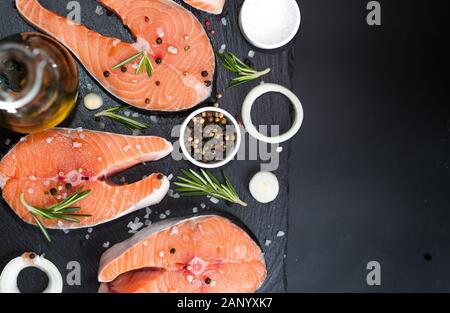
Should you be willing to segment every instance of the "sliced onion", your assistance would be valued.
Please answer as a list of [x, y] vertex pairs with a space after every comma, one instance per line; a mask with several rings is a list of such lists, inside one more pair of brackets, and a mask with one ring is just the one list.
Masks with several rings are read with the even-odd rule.
[[20, 272], [24, 269], [30, 267], [34, 267], [39, 269], [45, 273], [48, 277], [49, 282], [47, 287], [42, 293], [61, 293], [63, 288], [63, 282], [61, 274], [55, 265], [48, 260], [33, 253], [24, 253], [23, 255], [12, 260], [5, 266], [0, 276], [0, 293], [20, 293], [17, 283], [17, 280]]
[[250, 191], [252, 195], [258, 202], [263, 203], [267, 203], [271, 202], [277, 198], [279, 191], [279, 183], [277, 177], [273, 173], [269, 172], [259, 172], [254, 176], [250, 182]]
[[95, 93], [88, 93], [84, 98], [83, 102], [85, 107], [89, 110], [96, 110], [103, 106], [103, 100], [101, 96]]

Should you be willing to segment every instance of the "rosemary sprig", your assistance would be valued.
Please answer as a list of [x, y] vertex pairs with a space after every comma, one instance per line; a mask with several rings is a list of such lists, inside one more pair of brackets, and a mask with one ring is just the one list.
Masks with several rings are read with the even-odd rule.
[[176, 192], [180, 193], [185, 196], [210, 196], [222, 199], [229, 202], [239, 204], [246, 207], [248, 204], [241, 200], [235, 189], [232, 185], [230, 181], [222, 171], [222, 175], [225, 181], [225, 184], [220, 183], [217, 178], [213, 176], [210, 172], [202, 169], [200, 174], [191, 169], [192, 170], [181, 170], [185, 177], [179, 176], [178, 181], [174, 183], [177, 187]]
[[120, 123], [124, 125], [128, 128], [132, 130], [144, 130], [150, 127], [146, 124], [142, 122], [137, 121], [131, 118], [121, 115], [120, 115], [116, 113], [124, 110], [130, 108], [130, 106], [117, 106], [119, 107], [114, 107], [95, 114], [94, 116], [97, 118], [102, 117], [106, 117], [112, 120]]
[[41, 208], [33, 206], [29, 204], [25, 201], [23, 192], [20, 196], [20, 200], [22, 204], [30, 213], [37, 225], [40, 229], [48, 241], [50, 242], [51, 240], [50, 236], [46, 228], [40, 219], [53, 220], [58, 220], [71, 222], [76, 223], [80, 223], [79, 218], [85, 217], [89, 217], [92, 215], [81, 214], [75, 213], [82, 209], [79, 207], [72, 207], [75, 203], [80, 201], [88, 196], [91, 192], [91, 190], [83, 191], [80, 189], [67, 198], [62, 201], [51, 206], [47, 208]]
[[116, 70], [132, 62], [140, 57], [141, 57], [141, 59], [136, 70], [136, 75], [138, 75], [146, 72], [149, 77], [153, 76], [154, 69], [153, 65], [146, 51], [142, 51], [140, 52], [139, 52], [127, 59], [114, 66], [114, 67], [111, 69]]
[[218, 56], [222, 61], [223, 66], [228, 70], [233, 73], [237, 74], [237, 76], [231, 80], [229, 85], [229, 89], [245, 83], [252, 81], [261, 77], [269, 73], [272, 69], [268, 68], [262, 71], [258, 71], [254, 69], [240, 60], [237, 56], [230, 52], [226, 52], [221, 53], [217, 53]]

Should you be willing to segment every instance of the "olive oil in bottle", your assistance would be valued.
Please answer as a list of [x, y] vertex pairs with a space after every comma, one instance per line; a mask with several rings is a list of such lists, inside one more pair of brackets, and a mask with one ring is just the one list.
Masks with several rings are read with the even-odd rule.
[[19, 133], [31, 133], [51, 128], [59, 124], [68, 116], [75, 106], [78, 94], [78, 74], [76, 64], [69, 52], [60, 44], [48, 36], [32, 32], [13, 35], [0, 40], [0, 126]]

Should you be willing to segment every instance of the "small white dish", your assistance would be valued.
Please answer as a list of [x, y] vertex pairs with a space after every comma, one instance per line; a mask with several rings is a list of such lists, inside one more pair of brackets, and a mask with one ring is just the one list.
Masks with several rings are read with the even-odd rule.
[[[214, 107], [205, 107], [195, 111], [189, 115], [183, 123], [180, 130], [180, 146], [184, 156], [188, 160], [193, 164], [199, 167], [209, 169], [219, 168], [227, 164], [234, 159], [240, 147], [242, 139], [241, 134], [240, 127], [238, 123], [234, 117], [228, 112], [222, 109]], [[188, 150], [185, 144], [184, 136], [188, 125], [191, 120], [196, 116], [204, 112], [215, 112], [222, 113], [234, 126], [236, 130], [236, 141], [234, 149], [224, 160], [218, 162], [206, 163], [197, 160], [193, 158], [191, 154]]]
[[245, 0], [240, 12], [239, 21], [241, 30], [244, 36], [250, 43], [259, 48], [264, 49], [274, 49], [279, 48], [289, 43], [295, 36], [300, 28], [301, 20], [301, 12], [296, 0]]
[[[251, 90], [245, 99], [242, 108], [242, 121], [248, 133], [255, 138], [264, 142], [271, 144], [278, 144], [289, 140], [297, 134], [301, 127], [304, 117], [304, 113], [302, 105], [297, 96], [290, 90], [280, 85], [268, 83], [263, 83]], [[272, 93], [270, 92], [280, 93], [286, 96], [292, 103], [294, 110], [294, 121], [292, 127], [286, 133], [279, 136], [268, 137], [260, 133], [256, 128], [252, 121], [251, 112], [253, 105], [258, 98], [267, 93]]]

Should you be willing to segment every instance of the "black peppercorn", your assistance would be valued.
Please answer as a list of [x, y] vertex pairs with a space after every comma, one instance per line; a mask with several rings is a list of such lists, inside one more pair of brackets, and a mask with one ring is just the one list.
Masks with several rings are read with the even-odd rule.
[[148, 98], [147, 99], [146, 97], [145, 102], [148, 106], [151, 102], [152, 101]]
[[173, 254], [177, 253], [176, 252], [176, 250], [177, 249], [174, 248], [170, 249], [170, 253]]
[[213, 84], [212, 83], [210, 80], [206, 80], [208, 81], [205, 81], [205, 85], [208, 87], [209, 87]]
[[211, 282], [211, 279], [210, 278], [206, 278], [205, 281], [205, 282], [208, 286]]
[[157, 81], [155, 82], [156, 86], [160, 86], [161, 82], [160, 84], [160, 81]]
[[106, 76], [106, 78], [110, 76], [110, 72], [108, 71], [104, 71], [103, 74], [105, 78]]
[[164, 177], [164, 175], [160, 174], [158, 174], [157, 178], [159, 179], [157, 180], [162, 180]]
[[65, 186], [67, 190], [73, 189], [71, 188], [73, 187], [72, 184], [68, 183], [67, 183]]
[[208, 71], [202, 71], [201, 74], [203, 77], [207, 77], [209, 75]]
[[50, 194], [54, 196], [57, 194], [57, 190], [55, 188], [51, 188], [53, 189], [50, 189]]
[[158, 57], [158, 59], [157, 57], [155, 61], [157, 64], [161, 64], [162, 63], [162, 59]]
[[156, 43], [159, 45], [163, 43], [163, 41], [159, 36], [156, 40]]
[[121, 70], [123, 73], [127, 72], [127, 67], [125, 66], [123, 66], [122, 65]]

